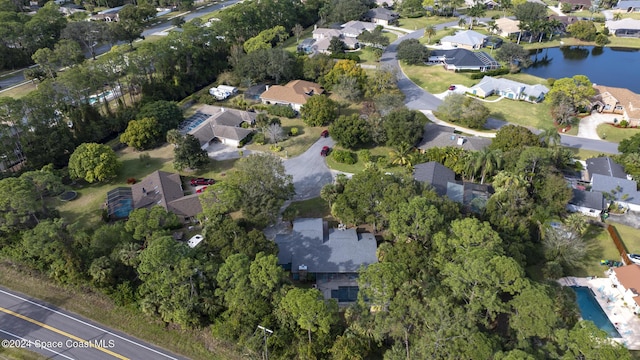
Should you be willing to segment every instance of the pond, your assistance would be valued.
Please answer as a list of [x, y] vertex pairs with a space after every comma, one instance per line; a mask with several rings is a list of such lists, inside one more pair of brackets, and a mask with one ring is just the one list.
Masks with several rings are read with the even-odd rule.
[[626, 88], [636, 93], [640, 93], [640, 51], [636, 49], [616, 48], [585, 46], [566, 46], [566, 47], [542, 49], [533, 51], [531, 58], [534, 64], [522, 72], [544, 78], [556, 78], [571, 77], [575, 75], [586, 75], [593, 83], [615, 87]]

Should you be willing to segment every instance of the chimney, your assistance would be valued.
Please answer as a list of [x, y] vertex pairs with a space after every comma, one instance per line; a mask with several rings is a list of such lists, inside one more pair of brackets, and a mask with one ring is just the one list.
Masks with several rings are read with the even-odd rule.
[[270, 87], [270, 85], [266, 85], [265, 87], [265, 91], [268, 91]]
[[318, 29], [317, 28], [317, 24], [314, 24], [314, 30]]

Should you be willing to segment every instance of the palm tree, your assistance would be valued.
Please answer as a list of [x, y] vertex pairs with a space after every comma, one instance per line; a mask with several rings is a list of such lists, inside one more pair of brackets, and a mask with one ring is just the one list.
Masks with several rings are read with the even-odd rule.
[[411, 167], [412, 165], [413, 157], [411, 153], [413, 149], [411, 145], [405, 142], [402, 142], [394, 148], [394, 151], [389, 152], [389, 156], [391, 160], [391, 164], [396, 165]]
[[467, 21], [463, 18], [461, 17], [458, 22], [458, 26], [462, 28], [464, 28], [467, 23]]
[[488, 30], [492, 33], [498, 33], [500, 29], [499, 30], [499, 26], [496, 24], [495, 20], [492, 20], [487, 23], [488, 27]]
[[470, 30], [473, 26], [473, 24], [477, 19], [478, 18], [483, 16], [486, 14], [486, 10], [483, 3], [476, 2], [472, 7], [468, 9], [467, 15], [469, 15], [472, 19], [470, 27]]
[[564, 224], [567, 226], [569, 230], [573, 232], [577, 235], [583, 235], [587, 229], [588, 224], [586, 220], [583, 216], [578, 213], [572, 213], [564, 220]]
[[432, 36], [435, 36], [437, 31], [435, 26], [433, 25], [429, 25], [431, 26], [427, 26], [425, 29], [424, 35], [427, 36], [428, 40], [428, 45], [431, 41]]
[[538, 135], [538, 136], [543, 144], [547, 147], [555, 147], [559, 145], [561, 140], [561, 137], [556, 128], [550, 127], [552, 128], [547, 128], [542, 130]]
[[613, 16], [613, 20], [621, 20], [622, 18], [622, 13], [618, 12], [616, 12]]
[[488, 148], [484, 149], [473, 154], [473, 158], [471, 163], [473, 164], [476, 174], [479, 172], [481, 175], [481, 184], [483, 184], [486, 177], [491, 175], [502, 168], [502, 159], [501, 152], [492, 150]]

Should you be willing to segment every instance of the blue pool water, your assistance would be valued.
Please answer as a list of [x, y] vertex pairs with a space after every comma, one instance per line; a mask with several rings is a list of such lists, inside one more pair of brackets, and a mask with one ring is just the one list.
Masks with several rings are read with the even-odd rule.
[[128, 198], [125, 198], [120, 200], [112, 214], [117, 218], [124, 218], [128, 217], [130, 213], [133, 209], [133, 204], [132, 199]]
[[586, 287], [571, 287], [576, 292], [578, 305], [583, 319], [592, 321], [599, 328], [608, 333], [610, 337], [617, 338], [621, 337], [614, 325], [609, 320], [607, 316], [597, 301], [594, 294], [590, 288]]

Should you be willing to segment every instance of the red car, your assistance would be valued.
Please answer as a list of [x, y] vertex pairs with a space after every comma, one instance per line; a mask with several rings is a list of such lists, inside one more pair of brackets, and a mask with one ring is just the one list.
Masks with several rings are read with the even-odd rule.
[[330, 135], [329, 134], [328, 129], [327, 131], [326, 129], [322, 131], [321, 136], [321, 137], [326, 138]]
[[331, 149], [327, 146], [324, 146], [321, 151], [320, 155], [324, 157], [325, 156], [327, 156], [330, 150]]
[[212, 179], [200, 178], [192, 178], [190, 181], [190, 182], [192, 186], [205, 185], [213, 185], [215, 182], [216, 181]]
[[207, 186], [205, 186], [196, 190], [196, 193], [203, 193], [207, 188]]
[[448, 89], [448, 90], [452, 91], [456, 89], [456, 86], [454, 85], [450, 85]]

